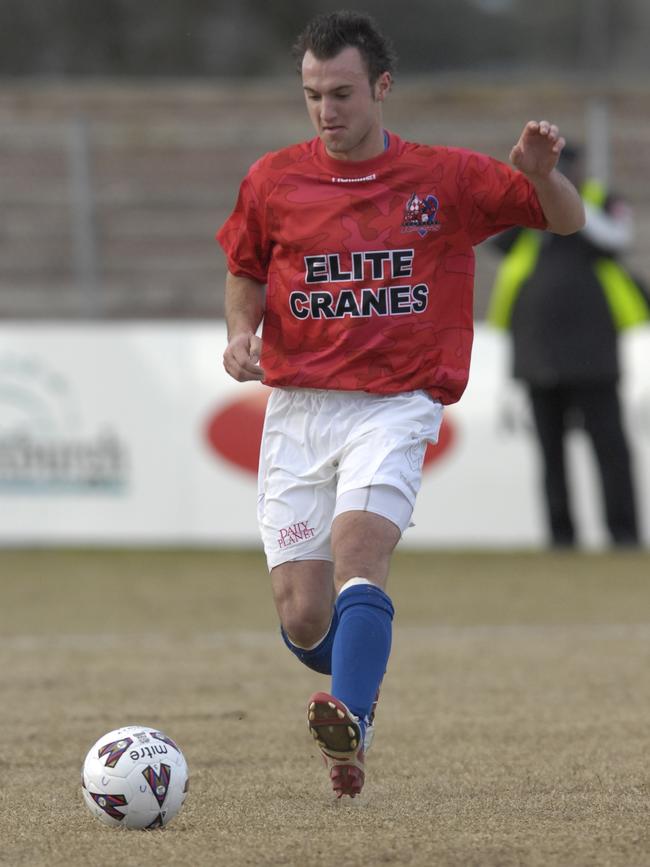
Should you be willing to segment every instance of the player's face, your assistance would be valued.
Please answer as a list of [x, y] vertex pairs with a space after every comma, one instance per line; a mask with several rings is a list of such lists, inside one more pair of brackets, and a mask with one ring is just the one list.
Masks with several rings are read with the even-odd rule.
[[390, 88], [391, 78], [388, 72], [383, 73], [372, 87], [369, 82], [367, 68], [357, 47], [348, 46], [332, 59], [318, 60], [309, 50], [303, 58], [302, 71], [303, 85], [309, 116], [329, 155], [342, 160], [362, 160], [369, 159], [381, 153], [384, 147], [382, 116], [383, 100]]

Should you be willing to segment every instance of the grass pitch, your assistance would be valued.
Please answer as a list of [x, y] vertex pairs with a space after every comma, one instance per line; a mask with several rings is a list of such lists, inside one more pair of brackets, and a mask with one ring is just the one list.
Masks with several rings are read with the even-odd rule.
[[[590, 867], [650, 865], [650, 765], [647, 758], [650, 703], [650, 556], [642, 553], [608, 554], [398, 553], [389, 588], [396, 605], [394, 648], [378, 711], [377, 736], [369, 757], [366, 789], [361, 799], [336, 803], [305, 725], [307, 695], [328, 682], [300, 666], [281, 645], [261, 554], [211, 551], [2, 551], [0, 558], [0, 865], [35, 867], [115, 863], [123, 867], [147, 865], [351, 865]], [[105, 731], [134, 722], [158, 726], [181, 744], [191, 770], [191, 789], [184, 809], [166, 829], [149, 832], [116, 832], [98, 823], [82, 804], [78, 772], [87, 749]]]

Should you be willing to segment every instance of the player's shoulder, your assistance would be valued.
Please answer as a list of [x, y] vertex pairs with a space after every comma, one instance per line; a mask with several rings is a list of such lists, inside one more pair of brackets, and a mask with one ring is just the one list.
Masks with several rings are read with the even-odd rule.
[[402, 144], [402, 154], [420, 160], [429, 164], [436, 162], [444, 165], [463, 166], [472, 164], [478, 167], [493, 164], [499, 164], [500, 161], [486, 154], [464, 147], [445, 145], [435, 145], [404, 140]]

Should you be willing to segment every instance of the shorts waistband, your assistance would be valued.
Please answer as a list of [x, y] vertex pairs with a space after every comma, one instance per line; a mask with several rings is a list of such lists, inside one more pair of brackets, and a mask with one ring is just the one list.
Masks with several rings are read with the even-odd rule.
[[439, 399], [431, 397], [425, 389], [419, 389], [402, 392], [388, 392], [384, 393], [359, 390], [327, 389], [321, 389], [285, 386], [274, 386], [272, 390], [290, 394], [335, 395], [374, 399], [409, 397], [407, 396], [423, 395], [429, 398], [435, 403], [442, 403]]

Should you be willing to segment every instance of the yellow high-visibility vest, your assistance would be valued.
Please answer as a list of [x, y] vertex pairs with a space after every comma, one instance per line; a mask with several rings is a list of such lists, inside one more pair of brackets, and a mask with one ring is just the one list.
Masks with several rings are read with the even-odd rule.
[[[510, 325], [514, 304], [522, 286], [534, 271], [540, 252], [543, 236], [538, 230], [523, 229], [504, 258], [498, 270], [488, 308], [487, 321], [498, 328], [507, 329]], [[641, 289], [623, 266], [610, 257], [601, 257], [594, 262], [594, 271], [603, 290], [616, 328], [620, 330], [640, 324], [650, 318], [650, 309]], [[590, 179], [583, 184], [580, 191], [585, 202], [600, 208], [604, 206], [607, 194], [603, 185], [595, 179]]]

